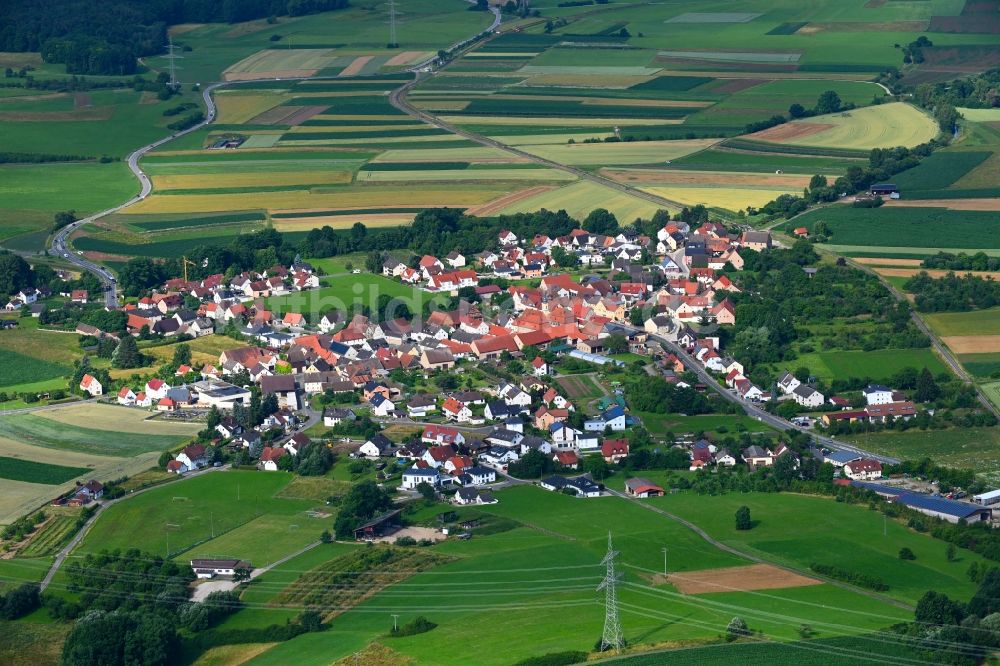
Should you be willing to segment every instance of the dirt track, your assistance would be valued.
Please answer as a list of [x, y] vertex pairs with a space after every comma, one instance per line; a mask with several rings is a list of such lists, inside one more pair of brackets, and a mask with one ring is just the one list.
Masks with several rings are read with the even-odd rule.
[[466, 214], [482, 217], [490, 216], [499, 213], [502, 209], [541, 193], [546, 192], [555, 188], [555, 186], [537, 186], [512, 193], [478, 206], [470, 208]]

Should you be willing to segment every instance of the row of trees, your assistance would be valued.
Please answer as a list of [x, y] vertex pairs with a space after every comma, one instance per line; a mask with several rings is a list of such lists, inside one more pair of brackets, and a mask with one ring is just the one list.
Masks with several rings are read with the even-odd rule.
[[85, 3], [74, 0], [53, 0], [44, 4], [26, 0], [8, 0], [3, 9], [4, 21], [0, 22], [0, 51], [40, 51], [45, 62], [65, 64], [70, 74], [130, 75], [137, 71], [139, 57], [161, 53], [167, 40], [166, 26], [180, 23], [227, 22], [232, 23], [285, 14], [295, 16], [348, 7], [349, 0], [186, 0], [179, 2], [168, 0], [107, 0], [97, 3]]
[[958, 275], [950, 273], [940, 278], [933, 278], [926, 272], [922, 271], [905, 282], [904, 289], [916, 295], [914, 301], [917, 309], [923, 312], [962, 311], [992, 308], [1000, 303], [1000, 283], [990, 278], [985, 278], [973, 275]]

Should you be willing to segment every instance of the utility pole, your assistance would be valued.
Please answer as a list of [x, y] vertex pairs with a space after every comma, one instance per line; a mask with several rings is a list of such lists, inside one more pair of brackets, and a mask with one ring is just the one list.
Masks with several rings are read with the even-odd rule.
[[666, 578], [667, 574], [667, 548], [663, 546], [662, 550], [664, 558], [664, 569], [663, 573]]
[[388, 0], [389, 10], [390, 32], [390, 39], [388, 45], [389, 48], [397, 48], [398, 46], [396, 24], [396, 9], [395, 0]]
[[211, 537], [214, 539], [215, 538], [214, 527], [214, 512], [210, 512]]
[[601, 651], [612, 649], [619, 655], [624, 644], [624, 640], [620, 623], [617, 596], [617, 584], [620, 576], [615, 571], [615, 561], [619, 553], [613, 549], [611, 533], [609, 531], [608, 540], [608, 551], [602, 562], [606, 567], [606, 576], [597, 589], [605, 591], [605, 620], [601, 643]]
[[391, 615], [393, 619], [393, 633], [397, 633], [398, 631], [398, 619], [399, 615], [397, 614], [391, 614]]

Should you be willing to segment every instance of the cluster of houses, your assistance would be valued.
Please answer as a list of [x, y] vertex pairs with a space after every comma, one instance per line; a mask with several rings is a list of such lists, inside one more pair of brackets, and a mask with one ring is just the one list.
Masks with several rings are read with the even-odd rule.
[[905, 395], [881, 384], [872, 384], [865, 387], [862, 392], [866, 405], [861, 409], [851, 409], [849, 403], [841, 399], [835, 400], [831, 397], [831, 402], [839, 406], [842, 411], [834, 412], [829, 412], [823, 415], [822, 419], [825, 425], [829, 425], [835, 422], [849, 422], [887, 423], [899, 419], [908, 420], [917, 416], [917, 409], [914, 403], [906, 399]]
[[228, 279], [222, 274], [214, 274], [200, 280], [170, 279], [154, 293], [122, 307], [128, 316], [127, 327], [129, 334], [138, 335], [144, 330], [167, 337], [181, 335], [196, 337], [212, 334], [218, 326], [234, 320], [239, 327], [247, 327], [262, 336], [271, 330], [294, 328], [303, 324], [302, 315], [293, 313], [281, 319], [263, 307], [263, 300], [271, 296], [318, 288], [320, 284], [312, 266], [304, 262], [297, 262], [289, 267], [278, 265], [261, 272], [245, 272]]
[[[215, 429], [217, 435], [215, 443], [235, 451], [246, 450], [252, 453], [257, 452], [257, 466], [264, 471], [278, 471], [281, 457], [299, 455], [310, 446], [323, 446], [298, 430], [301, 423], [298, 417], [289, 409], [280, 409], [264, 418], [262, 423], [252, 428], [245, 428], [231, 416], [224, 416]], [[167, 472], [179, 474], [197, 470], [213, 464], [206, 445], [192, 442], [167, 463]]]

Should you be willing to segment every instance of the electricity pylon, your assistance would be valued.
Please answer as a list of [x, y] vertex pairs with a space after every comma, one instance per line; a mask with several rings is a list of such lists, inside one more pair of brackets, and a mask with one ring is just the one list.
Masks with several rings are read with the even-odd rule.
[[615, 561], [619, 553], [613, 549], [611, 533], [609, 531], [608, 540], [608, 551], [602, 563], [606, 566], [606, 575], [602, 582], [597, 589], [605, 591], [605, 620], [601, 643], [601, 651], [613, 649], [616, 654], [620, 653], [621, 649], [625, 645], [620, 622], [617, 595], [617, 585], [620, 575], [615, 572]]

